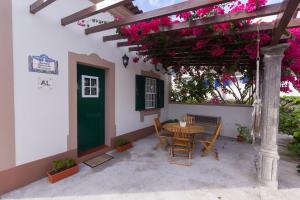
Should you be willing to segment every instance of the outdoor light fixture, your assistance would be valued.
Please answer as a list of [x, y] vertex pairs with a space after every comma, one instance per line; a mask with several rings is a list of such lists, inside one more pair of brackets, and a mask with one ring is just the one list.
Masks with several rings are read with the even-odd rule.
[[125, 68], [128, 66], [129, 61], [129, 57], [125, 54], [124, 55], [122, 58], [123, 60], [123, 64]]

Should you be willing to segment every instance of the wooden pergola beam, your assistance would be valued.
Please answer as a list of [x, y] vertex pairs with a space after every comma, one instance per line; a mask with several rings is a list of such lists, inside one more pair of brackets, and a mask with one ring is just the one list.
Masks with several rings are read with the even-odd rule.
[[[208, 63], [196, 62], [193, 62], [189, 63], [164, 63], [165, 65], [174, 66], [192, 66], [196, 65], [201, 66], [229, 66], [236, 65], [236, 63]], [[252, 63], [239, 63], [239, 65], [249, 65]]]
[[[184, 29], [190, 28], [194, 28], [206, 26], [216, 24], [235, 21], [248, 19], [268, 16], [278, 14], [281, 12], [281, 8], [286, 4], [284, 3], [277, 3], [279, 4], [275, 4], [264, 6], [259, 9], [249, 13], [246, 11], [242, 11], [235, 13], [220, 15], [213, 17], [205, 18], [193, 21], [194, 22], [182, 22], [177, 24], [173, 24], [169, 27], [163, 27], [158, 33], [174, 31], [178, 31]], [[155, 34], [157, 33], [152, 33]]]
[[275, 45], [279, 43], [281, 37], [284, 33], [290, 21], [293, 17], [295, 13], [298, 9], [298, 6], [300, 2], [300, 0], [289, 0], [284, 10], [284, 12], [280, 18], [278, 19], [276, 24], [273, 30], [273, 35], [271, 45]]
[[204, 61], [204, 62], [208, 61], [212, 61], [219, 62], [217, 61], [233, 62], [238, 60], [241, 61], [249, 61], [249, 58], [243, 58], [239, 59], [227, 57], [226, 58], [222, 57], [218, 59], [217, 58], [209, 59], [206, 57], [200, 57], [196, 58], [198, 57], [191, 58], [187, 57], [177, 58], [169, 58], [171, 57], [167, 58], [166, 57], [164, 58], [159, 58], [163, 60], [164, 60], [168, 61], [167, 60], [179, 62], [190, 61]]
[[57, 0], [38, 0], [36, 1], [32, 4], [30, 6], [30, 13], [35, 14], [39, 11], [41, 10], [52, 3], [56, 1]]
[[98, 3], [94, 5], [82, 10], [68, 16], [61, 19], [61, 24], [64, 26], [72, 23], [85, 18], [95, 15], [99, 13], [104, 12], [116, 7], [123, 5], [132, 1], [133, 0], [105, 0], [103, 1]]
[[134, 42], [129, 42], [128, 40], [123, 42], [118, 42], [117, 45], [117, 47], [122, 47], [131, 46], [138, 45], [138, 44]]
[[[227, 31], [222, 34], [224, 35], [230, 35], [242, 33], [252, 32], [257, 31], [257, 25], [249, 25], [249, 26], [244, 28], [238, 33], [234, 31]], [[122, 36], [118, 34], [114, 34], [114, 35], [103, 36], [103, 40], [104, 42], [108, 41], [112, 41], [124, 39], [128, 39], [127, 38], [126, 36]], [[268, 23], [266, 24], [261, 24], [260, 26], [260, 30], [263, 31], [271, 30], [274, 28], [275, 24], [276, 23]], [[299, 18], [293, 18], [288, 25], [288, 28], [300, 27], [300, 23]], [[200, 37], [203, 38], [214, 37], [219, 35], [219, 33], [212, 33], [211, 35], [204, 37]], [[186, 38], [189, 39], [199, 39], [201, 38], [191, 37]]]
[[[222, 35], [222, 36], [238, 34], [244, 33], [253, 32], [257, 31], [257, 25], [249, 25], [249, 26], [242, 29], [241, 30], [239, 33], [235, 33], [237, 32], [231, 30], [229, 31], [225, 31]], [[266, 31], [274, 29], [275, 23], [269, 23], [267, 24], [260, 24], [260, 31]], [[292, 19], [288, 25], [287, 28], [291, 28], [300, 27], [300, 18], [296, 18], [298, 19]], [[187, 41], [194, 40], [203, 39], [217, 36], [220, 34], [216, 33], [213, 33], [207, 36], [201, 37], [195, 38], [197, 37], [187, 39]], [[136, 46], [138, 47], [129, 47], [129, 51], [139, 51], [140, 49], [140, 47]], [[286, 39], [285, 37], [281, 37], [281, 39]]]
[[100, 25], [95, 26], [87, 29], [85, 31], [86, 34], [90, 34], [115, 28], [122, 26], [131, 24], [143, 21], [152, 20], [150, 19], [157, 18], [166, 16], [170, 16], [178, 13], [197, 9], [205, 7], [219, 4], [231, 1], [233, 0], [200, 0], [202, 1], [196, 0], [188, 0], [190, 1], [185, 1], [180, 3], [165, 7], [151, 11], [140, 14], [127, 17], [118, 21], [115, 21]]
[[122, 36], [118, 34], [113, 35], [103, 36], [103, 42], [112, 41], [124, 39], [128, 39], [127, 38], [126, 36]]
[[[159, 47], [151, 48], [151, 50], [157, 50], [155, 49], [162, 50], [160, 49], [171, 50], [191, 48], [195, 45], [195, 41], [198, 39], [194, 38], [196, 39], [190, 39], [185, 41], [183, 40], [177, 42], [179, 43], [174, 43], [177, 41], [175, 40], [173, 45], [163, 47]], [[236, 43], [222, 43], [222, 46], [233, 46], [241, 44], [247, 44], [252, 43], [257, 41], [255, 40], [251, 40], [253, 41], [243, 41]], [[140, 44], [134, 43], [130, 43], [126, 41], [127, 42], [121, 42], [117, 43], [117, 47], [131, 46], [138, 45]], [[129, 47], [129, 51], [138, 51], [142, 50], [142, 48], [138, 46], [134, 46], [136, 47]]]

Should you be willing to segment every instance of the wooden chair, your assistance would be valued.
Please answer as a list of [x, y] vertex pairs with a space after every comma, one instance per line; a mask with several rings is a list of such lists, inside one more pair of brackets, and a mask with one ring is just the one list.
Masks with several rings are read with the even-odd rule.
[[[206, 156], [209, 152], [211, 152], [214, 146], [216, 141], [220, 135], [221, 129], [221, 124], [219, 121], [218, 123], [215, 130], [213, 135], [209, 138], [207, 139], [200, 140], [200, 142], [202, 145], [203, 146], [202, 151], [202, 156]], [[214, 149], [215, 157], [215, 159], [219, 160], [219, 158], [218, 153], [216, 149]]]
[[192, 155], [194, 147], [194, 135], [192, 134], [183, 133], [181, 128], [177, 128], [173, 130], [173, 136], [171, 139], [171, 143], [170, 154], [172, 157], [179, 156], [187, 157], [189, 160], [189, 162], [192, 157]]
[[172, 138], [172, 133], [166, 132], [162, 130], [162, 125], [159, 118], [155, 118], [154, 121], [154, 126], [156, 134], [159, 139], [159, 143], [158, 143], [155, 148], [156, 149], [160, 146], [164, 146], [162, 147], [167, 148], [169, 145], [168, 139], [169, 140], [171, 136]]
[[195, 117], [189, 115], [185, 115], [184, 117], [184, 121], [188, 124], [186, 125], [193, 124], [195, 120]]

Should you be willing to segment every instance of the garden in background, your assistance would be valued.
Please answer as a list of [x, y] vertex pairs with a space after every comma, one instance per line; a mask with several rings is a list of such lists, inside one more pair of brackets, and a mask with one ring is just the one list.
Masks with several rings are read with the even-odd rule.
[[[291, 96], [286, 96], [281, 98], [280, 115], [279, 131], [283, 134], [287, 134], [293, 137], [292, 143], [291, 141], [288, 146], [288, 150], [298, 156], [300, 161], [300, 96], [295, 97]], [[300, 174], [300, 163], [297, 168], [297, 170]]]

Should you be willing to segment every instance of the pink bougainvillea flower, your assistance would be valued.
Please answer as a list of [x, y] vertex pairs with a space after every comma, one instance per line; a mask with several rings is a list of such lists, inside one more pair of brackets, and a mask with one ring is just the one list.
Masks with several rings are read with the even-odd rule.
[[167, 53], [169, 54], [169, 55], [173, 57], [176, 55], [176, 51], [174, 50]]
[[140, 27], [141, 31], [141, 35], [143, 36], [147, 36], [151, 31], [151, 24], [146, 22], [142, 22], [140, 23], [141, 29]]
[[212, 45], [211, 50], [211, 52], [210, 52], [212, 56], [217, 57], [218, 57], [224, 54], [225, 50], [224, 48], [219, 45]]
[[114, 19], [116, 21], [120, 21], [121, 17], [119, 16], [115, 16]]
[[242, 49], [235, 49], [232, 54], [231, 57], [234, 58], [238, 58], [240, 56]]
[[155, 57], [151, 59], [151, 64], [155, 65], [159, 63], [161, 61], [157, 58]]
[[160, 19], [159, 18], [157, 19], [153, 19], [149, 22], [151, 25], [151, 30], [154, 32], [158, 32], [159, 30]]
[[224, 83], [229, 81], [236, 82], [237, 81], [236, 78], [231, 75], [231, 74], [224, 72], [221, 77], [221, 81]]
[[213, 11], [216, 7], [214, 6], [209, 6], [196, 10], [196, 12], [197, 16], [202, 17], [206, 16], [207, 15]]
[[170, 17], [167, 16], [165, 17], [160, 18], [160, 25], [163, 26], [169, 26], [171, 24], [171, 20]]
[[180, 13], [175, 16], [179, 18], [180, 18], [186, 21], [191, 17], [192, 17], [192, 13], [189, 11], [181, 13]]
[[268, 0], [248, 0], [248, 1], [245, 6], [245, 9], [249, 12], [251, 12], [261, 7], [266, 5], [267, 1]]
[[202, 28], [193, 28], [192, 30], [192, 34], [197, 37], [198, 36], [204, 33], [204, 29]]
[[146, 44], [142, 44], [141, 46], [141, 50], [143, 50], [143, 51], [148, 49], [148, 45]]
[[140, 40], [140, 38], [138, 34], [138, 26], [134, 24], [130, 25], [130, 27], [128, 28], [128, 32], [132, 39], [136, 42]]
[[280, 88], [281, 91], [285, 93], [289, 93], [292, 92], [292, 91], [290, 87], [290, 83], [288, 82], [282, 82]]
[[221, 100], [216, 96], [214, 96], [207, 102], [213, 104], [217, 104], [221, 103]]
[[246, 45], [244, 49], [248, 54], [250, 59], [256, 59], [257, 53], [257, 45], [255, 44], [249, 44], [247, 45]]
[[139, 61], [139, 57], [134, 57], [133, 60], [134, 63], [138, 63]]
[[226, 23], [214, 24], [213, 27], [214, 31], [219, 32], [225, 32], [229, 27], [229, 23], [225, 22]]
[[208, 41], [206, 40], [198, 40], [196, 43], [196, 49], [201, 49], [206, 45]]
[[191, 29], [182, 29], [184, 30], [179, 30], [178, 34], [179, 32], [179, 35], [183, 36], [187, 36], [191, 35], [192, 31]]

